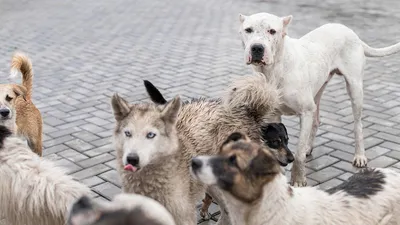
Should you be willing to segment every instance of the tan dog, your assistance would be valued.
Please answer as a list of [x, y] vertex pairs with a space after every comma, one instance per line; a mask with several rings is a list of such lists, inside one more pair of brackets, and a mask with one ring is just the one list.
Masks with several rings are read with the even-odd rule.
[[24, 53], [15, 53], [12, 59], [11, 72], [13, 78], [20, 72], [22, 73], [22, 85], [14, 84], [0, 84], [0, 125], [4, 125], [10, 129], [15, 133], [26, 138], [29, 146], [34, 152], [41, 156], [42, 154], [42, 118], [40, 112], [32, 102], [31, 95], [32, 97], [32, 83], [33, 77], [32, 64], [29, 58]]

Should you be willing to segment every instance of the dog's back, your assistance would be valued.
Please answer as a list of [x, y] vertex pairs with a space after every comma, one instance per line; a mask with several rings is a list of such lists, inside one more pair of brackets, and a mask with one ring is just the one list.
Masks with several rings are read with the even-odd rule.
[[9, 225], [18, 225], [22, 224], [27, 225], [64, 225], [68, 207], [77, 199], [82, 195], [90, 193], [90, 189], [76, 181], [75, 181], [60, 168], [55, 166], [52, 162], [40, 157], [31, 151], [23, 140], [13, 136], [10, 136], [10, 132], [4, 126], [0, 126], [0, 175], [1, 179], [0, 186], [0, 218], [4, 218]]

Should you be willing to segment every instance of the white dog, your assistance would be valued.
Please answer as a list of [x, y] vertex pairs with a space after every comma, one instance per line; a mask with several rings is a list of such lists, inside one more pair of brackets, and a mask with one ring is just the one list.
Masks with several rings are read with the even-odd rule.
[[70, 176], [66, 175], [63, 170], [44, 158], [39, 157], [36, 153], [32, 152], [28, 146], [26, 141], [11, 135], [10, 129], [4, 126], [0, 125], [0, 224], [13, 225], [65, 225], [69, 207], [80, 197], [90, 193], [89, 188], [82, 184], [76, 181]]
[[305, 167], [306, 155], [311, 154], [313, 141], [316, 135], [319, 123], [319, 103], [323, 92], [327, 84], [334, 74], [342, 75], [346, 82], [347, 90], [351, 100], [354, 121], [355, 143], [355, 155], [352, 163], [358, 167], [364, 167], [368, 163], [365, 154], [361, 119], [363, 99], [363, 76], [365, 61], [365, 56], [372, 57], [386, 56], [400, 51], [400, 43], [386, 48], [373, 48], [364, 43], [352, 30], [342, 24], [326, 24], [297, 39], [290, 38], [287, 34], [289, 25], [293, 16], [281, 17], [266, 13], [260, 13], [249, 16], [240, 15], [241, 26], [239, 31], [245, 50], [245, 63], [253, 65], [254, 70], [262, 73], [268, 77], [274, 77], [280, 80], [279, 86], [283, 88], [283, 105], [277, 118], [278, 123], [281, 119], [281, 115], [299, 115], [301, 130], [291, 177], [291, 184], [297, 186], [306, 186]]
[[199, 180], [208, 185], [216, 185], [222, 190], [231, 220], [233, 225], [295, 225], [299, 224], [310, 225], [400, 225], [400, 174], [390, 169], [365, 169], [351, 177], [348, 181], [335, 188], [325, 191], [319, 190], [315, 187], [293, 188], [287, 184], [287, 180], [275, 157], [269, 149], [254, 142], [241, 133], [233, 133], [222, 146], [218, 156], [200, 156], [192, 159], [192, 174]]

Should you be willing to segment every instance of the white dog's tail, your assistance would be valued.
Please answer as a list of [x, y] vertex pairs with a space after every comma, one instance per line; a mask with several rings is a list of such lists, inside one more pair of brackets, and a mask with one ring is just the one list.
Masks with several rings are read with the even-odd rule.
[[387, 47], [381, 48], [373, 48], [366, 44], [365, 42], [361, 41], [364, 51], [365, 56], [370, 57], [381, 57], [390, 55], [396, 53], [400, 51], [400, 42], [396, 44]]

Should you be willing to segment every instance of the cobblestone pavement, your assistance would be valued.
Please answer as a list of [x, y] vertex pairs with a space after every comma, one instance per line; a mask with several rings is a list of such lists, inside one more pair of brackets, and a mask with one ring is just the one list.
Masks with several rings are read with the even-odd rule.
[[[201, 96], [216, 97], [234, 77], [250, 73], [251, 69], [243, 64], [243, 54], [238, 34], [238, 13], [250, 14], [261, 11], [266, 11], [283, 16], [289, 14], [295, 16], [288, 34], [293, 37], [298, 37], [318, 26], [328, 22], [341, 22], [352, 28], [366, 42], [375, 47], [381, 47], [400, 41], [400, 8], [398, 0], [330, 0], [322, 2], [315, 0], [274, 0], [270, 1], [254, 0], [168, 0], [139, 1], [135, 0], [77, 0], [63, 1], [41, 0], [0, 0], [0, 59], [2, 83], [8, 82], [7, 77], [12, 53], [17, 49], [27, 52], [32, 58], [35, 72], [34, 85], [34, 102], [41, 110], [44, 120], [44, 155], [48, 158], [67, 168], [70, 174], [92, 188], [94, 196], [109, 199], [120, 191], [120, 182], [115, 169], [115, 154], [109, 142], [114, 122], [109, 104], [111, 95], [116, 91], [133, 102], [147, 99], [141, 80], [147, 79], [155, 83], [169, 97], [179, 94], [185, 97]], [[363, 121], [366, 147], [370, 166], [400, 168], [400, 99], [400, 54], [392, 57], [368, 60], [364, 84], [365, 96]], [[318, 185], [324, 189], [337, 185], [357, 170], [350, 163], [354, 149], [351, 108], [342, 78], [338, 76], [329, 84], [321, 103], [322, 124], [315, 144], [316, 148], [307, 165], [309, 185]], [[289, 129], [291, 148], [294, 152], [299, 131], [298, 118], [285, 116], [284, 122]], [[211, 212], [216, 212], [217, 208], [214, 204]]]

